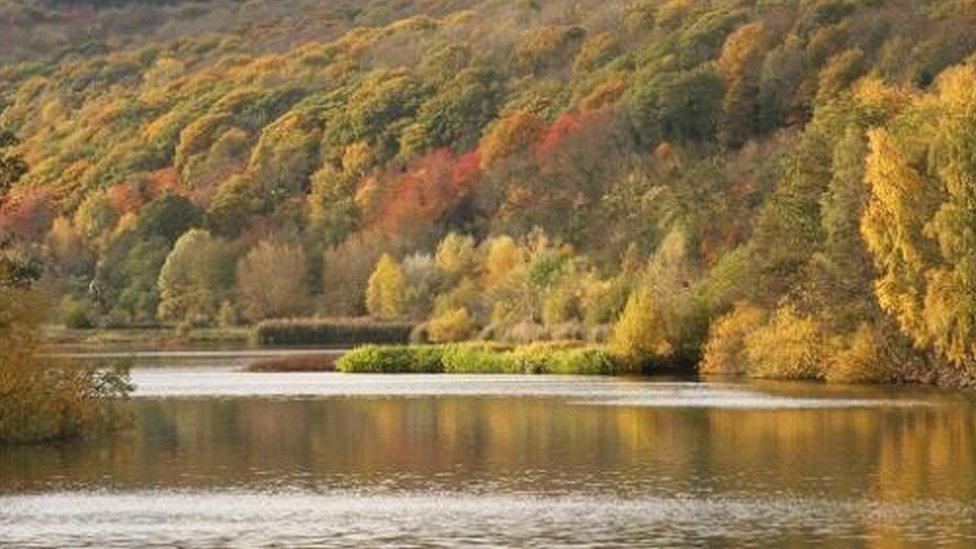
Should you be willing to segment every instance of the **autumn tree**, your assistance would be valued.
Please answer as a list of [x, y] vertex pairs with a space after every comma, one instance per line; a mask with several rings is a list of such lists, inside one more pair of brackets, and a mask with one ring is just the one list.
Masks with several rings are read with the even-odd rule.
[[215, 322], [221, 306], [229, 299], [234, 282], [234, 256], [228, 245], [220, 239], [212, 236], [205, 230], [191, 229], [179, 238], [163, 264], [158, 281], [160, 295], [159, 316], [164, 320], [197, 324]]
[[976, 104], [972, 91], [976, 85], [976, 68], [966, 66], [950, 70], [939, 78], [936, 92], [922, 99], [888, 129], [876, 129], [869, 133], [870, 152], [867, 159], [866, 178], [870, 188], [870, 196], [862, 224], [862, 231], [881, 274], [875, 287], [880, 305], [897, 319], [903, 331], [922, 347], [931, 347], [957, 365], [972, 367], [976, 358], [976, 236], [976, 187], [973, 182], [976, 171], [970, 152], [976, 148], [976, 123], [971, 115]]
[[757, 99], [759, 80], [763, 57], [763, 44], [765, 33], [762, 23], [752, 23], [741, 27], [727, 37], [716, 66], [725, 79], [726, 89], [723, 104], [723, 117], [721, 125], [722, 141], [731, 146], [738, 146], [756, 132], [758, 121], [758, 106]]
[[406, 288], [405, 279], [402, 267], [388, 254], [383, 254], [377, 263], [368, 283], [366, 295], [366, 303], [367, 309], [372, 316], [382, 319], [394, 319], [399, 317], [403, 314], [404, 306], [404, 293]]
[[306, 268], [306, 256], [300, 245], [268, 238], [261, 241], [244, 256], [237, 265], [236, 273], [238, 301], [246, 318], [253, 321], [266, 319], [299, 315], [308, 310], [308, 296], [305, 284]]

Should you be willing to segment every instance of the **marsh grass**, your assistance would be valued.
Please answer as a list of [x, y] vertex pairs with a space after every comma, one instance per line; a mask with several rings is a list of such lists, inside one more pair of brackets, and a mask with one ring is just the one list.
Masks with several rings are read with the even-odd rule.
[[369, 319], [351, 318], [353, 319], [279, 319], [260, 322], [255, 329], [255, 338], [260, 345], [331, 345], [336, 346], [366, 344], [405, 344], [409, 342], [411, 333], [416, 325], [409, 323], [377, 321]]
[[370, 345], [354, 349], [340, 358], [336, 363], [336, 370], [352, 373], [478, 373], [608, 375], [629, 373], [628, 366], [612, 357], [603, 347], [587, 345], [576, 342], [549, 342], [513, 347], [504, 345], [476, 343], [437, 345], [380, 346]]
[[335, 372], [335, 362], [341, 353], [324, 353], [322, 354], [309, 354], [293, 355], [282, 357], [276, 357], [258, 360], [248, 365], [245, 370], [250, 372]]

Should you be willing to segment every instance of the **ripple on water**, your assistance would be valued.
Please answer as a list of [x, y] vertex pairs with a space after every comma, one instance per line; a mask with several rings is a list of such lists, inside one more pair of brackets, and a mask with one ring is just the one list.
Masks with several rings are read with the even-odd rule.
[[682, 545], [709, 540], [764, 544], [788, 541], [801, 531], [806, 542], [829, 538], [836, 543], [873, 539], [881, 535], [897, 534], [904, 541], [976, 542], [971, 533], [960, 533], [949, 525], [972, 521], [976, 513], [972, 504], [921, 501], [903, 505], [868, 502], [779, 497], [744, 499], [679, 495], [658, 499], [628, 499], [580, 496], [546, 497], [516, 494], [483, 496], [463, 493], [414, 493], [392, 494], [291, 492], [277, 493], [243, 492], [190, 493], [156, 491], [129, 493], [63, 493], [20, 495], [0, 498], [0, 543], [13, 546], [178, 544], [191, 538], [195, 545], [234, 545], [298, 544], [309, 545], [392, 544], [453, 545], [468, 543], [547, 546], [563, 544], [585, 545], [628, 544]]
[[577, 404], [593, 404], [669, 408], [786, 409], [899, 407], [927, 405], [932, 403], [920, 399], [871, 397], [803, 397], [765, 392], [740, 384], [650, 381], [633, 379], [570, 376], [361, 374], [321, 373], [252, 373], [228, 369], [199, 371], [156, 369], [137, 369], [132, 372], [138, 397], [237, 397], [252, 396], [285, 397], [332, 397], [337, 396], [408, 397], [456, 396], [563, 398]]

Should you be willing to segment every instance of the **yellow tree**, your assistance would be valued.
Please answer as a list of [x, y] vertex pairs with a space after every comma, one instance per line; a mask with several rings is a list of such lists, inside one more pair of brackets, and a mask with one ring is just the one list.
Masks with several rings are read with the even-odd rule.
[[881, 274], [875, 286], [880, 305], [897, 319], [903, 331], [921, 347], [932, 348], [957, 365], [971, 367], [976, 364], [976, 199], [976, 162], [973, 158], [976, 139], [976, 68], [967, 66], [951, 69], [938, 78], [938, 92], [921, 98], [886, 130], [878, 129], [871, 132], [865, 179], [872, 193], [862, 223], [862, 232]]
[[405, 281], [403, 270], [399, 264], [388, 254], [383, 254], [379, 260], [374, 271], [369, 279], [366, 296], [367, 309], [372, 316], [382, 319], [391, 319], [400, 317], [403, 313], [404, 303]]

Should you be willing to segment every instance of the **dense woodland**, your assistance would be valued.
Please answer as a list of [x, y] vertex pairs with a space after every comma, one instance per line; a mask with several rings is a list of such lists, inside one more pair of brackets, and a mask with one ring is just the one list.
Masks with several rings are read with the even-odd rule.
[[102, 2], [0, 0], [0, 225], [7, 250], [44, 271], [38, 284], [57, 305], [59, 320], [73, 326], [230, 325], [286, 316], [371, 317], [420, 324], [416, 338], [438, 342], [479, 339], [513, 342], [576, 339], [598, 342], [635, 364], [700, 363], [702, 372], [841, 381], [966, 382], [976, 371], [976, 57], [976, 5], [967, 0], [581, 0], [570, 2], [474, 0]]

